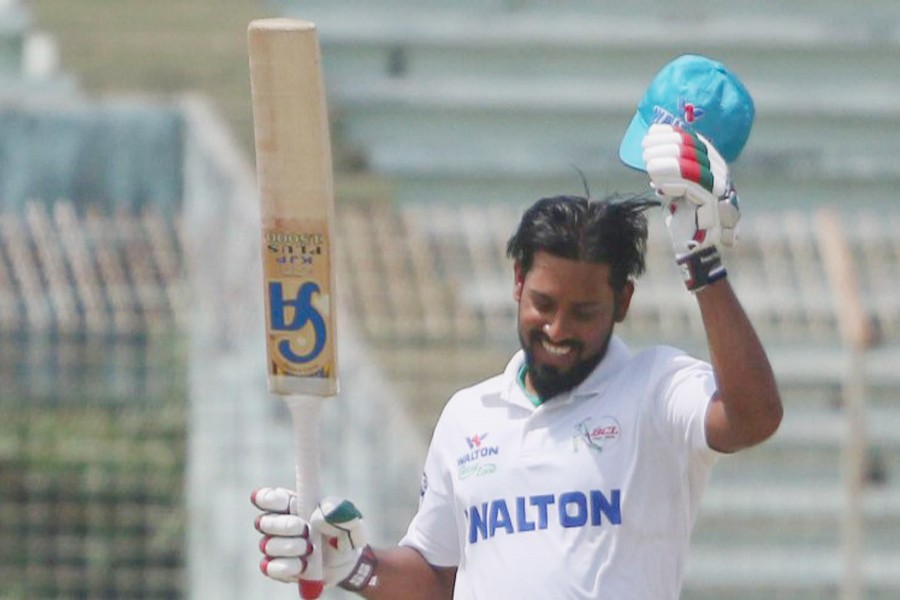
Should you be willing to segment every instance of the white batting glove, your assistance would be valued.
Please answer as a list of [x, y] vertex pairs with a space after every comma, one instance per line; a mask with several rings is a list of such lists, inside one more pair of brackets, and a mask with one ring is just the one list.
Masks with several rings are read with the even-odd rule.
[[731, 180], [728, 165], [710, 142], [701, 135], [690, 133], [670, 124], [653, 124], [643, 140], [643, 156], [652, 187], [663, 200], [667, 210], [666, 223], [678, 264], [684, 268], [686, 284], [691, 291], [696, 291], [726, 275], [718, 254], [717, 246], [732, 246], [736, 239], [736, 229], [740, 217], [739, 200]]
[[[321, 501], [307, 522], [296, 514], [296, 493], [284, 488], [260, 488], [252, 493], [251, 502], [264, 512], [256, 518], [255, 528], [264, 535], [260, 543], [260, 550], [265, 555], [260, 564], [261, 571], [268, 577], [285, 582], [297, 582], [306, 567], [307, 561], [313, 552], [322, 552], [323, 582], [326, 587], [336, 585], [352, 591], [360, 591], [370, 584], [374, 585], [375, 557], [367, 542], [367, 537], [360, 512], [350, 501], [337, 498], [327, 498]], [[323, 546], [317, 549], [310, 541], [310, 536], [323, 536]]]

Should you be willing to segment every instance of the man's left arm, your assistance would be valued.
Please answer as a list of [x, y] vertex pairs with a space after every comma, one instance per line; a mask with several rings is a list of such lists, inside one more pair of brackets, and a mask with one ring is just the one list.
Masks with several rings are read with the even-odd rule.
[[713, 145], [703, 136], [682, 130], [675, 125], [652, 125], [644, 141], [644, 159], [652, 186], [666, 206], [666, 221], [677, 264], [681, 267], [687, 289], [696, 295], [701, 312], [718, 389], [707, 411], [705, 426], [708, 446], [722, 452], [733, 452], [759, 443], [771, 436], [780, 424], [783, 410], [774, 375], [761, 342], [727, 279], [727, 274], [719, 255], [719, 247], [733, 245], [740, 213], [738, 197], [731, 180], [729, 167]]
[[696, 292], [696, 296], [707, 335], [710, 357], [716, 377], [718, 390], [707, 411], [706, 420], [707, 444], [719, 452], [732, 452], [758, 444], [774, 434], [781, 422], [783, 410], [775, 378], [766, 353], [753, 327], [727, 279], [724, 278]]

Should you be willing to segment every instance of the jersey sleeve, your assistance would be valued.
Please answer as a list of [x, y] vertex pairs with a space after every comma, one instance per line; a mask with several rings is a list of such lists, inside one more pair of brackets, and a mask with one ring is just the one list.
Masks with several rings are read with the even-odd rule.
[[715, 453], [708, 445], [706, 435], [706, 414], [717, 388], [714, 373], [710, 364], [682, 353], [668, 355], [664, 357], [663, 376], [660, 382], [660, 390], [665, 425], [675, 442], [684, 445], [690, 452]]
[[416, 549], [431, 565], [444, 567], [459, 566], [460, 555], [458, 526], [454, 500], [452, 475], [442, 451], [445, 446], [442, 441], [446, 436], [441, 433], [445, 428], [445, 414], [439, 421], [432, 439], [426, 458], [422, 479], [418, 509], [409, 526], [407, 532], [398, 544]]

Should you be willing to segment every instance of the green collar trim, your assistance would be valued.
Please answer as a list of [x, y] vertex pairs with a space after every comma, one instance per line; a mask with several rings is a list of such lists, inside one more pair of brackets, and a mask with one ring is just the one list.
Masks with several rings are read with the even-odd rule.
[[525, 379], [527, 371], [527, 365], [523, 362], [519, 369], [517, 378], [519, 385], [526, 397], [535, 407], [539, 407], [544, 401], [537, 395], [527, 390]]

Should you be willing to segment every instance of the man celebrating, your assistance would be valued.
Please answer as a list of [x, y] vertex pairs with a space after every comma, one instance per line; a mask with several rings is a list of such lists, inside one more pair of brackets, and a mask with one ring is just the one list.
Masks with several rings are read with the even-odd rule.
[[[322, 552], [326, 581], [372, 599], [507, 598], [676, 599], [680, 594], [690, 536], [704, 488], [717, 457], [761, 442], [777, 431], [782, 414], [780, 398], [765, 351], [729, 283], [718, 248], [732, 244], [739, 212], [726, 161], [699, 125], [702, 121], [734, 124], [750, 97], [737, 80], [718, 63], [692, 55], [669, 64], [655, 79], [623, 141], [621, 155], [627, 165], [646, 170], [658, 199], [612, 197], [601, 200], [568, 196], [541, 199], [525, 212], [506, 249], [514, 264], [513, 296], [518, 306], [517, 328], [522, 347], [499, 375], [453, 395], [436, 425], [426, 460], [419, 509], [398, 547], [374, 550], [366, 544], [360, 514], [349, 501], [326, 499], [309, 519], [293, 514], [293, 492], [275, 487], [254, 491], [253, 503], [263, 511], [255, 525], [264, 534], [262, 572], [279, 580], [296, 581], [312, 552]], [[687, 289], [695, 294], [706, 330], [711, 362], [700, 361], [672, 347], [658, 346], [633, 354], [613, 330], [627, 316], [636, 278], [643, 273], [647, 233], [646, 209], [664, 203], [676, 261], [683, 268]], [[328, 539], [321, 549], [310, 544], [311, 531]], [[733, 161], [736, 142], [721, 135]], [[636, 160], [633, 145], [636, 138], [642, 148]]]

